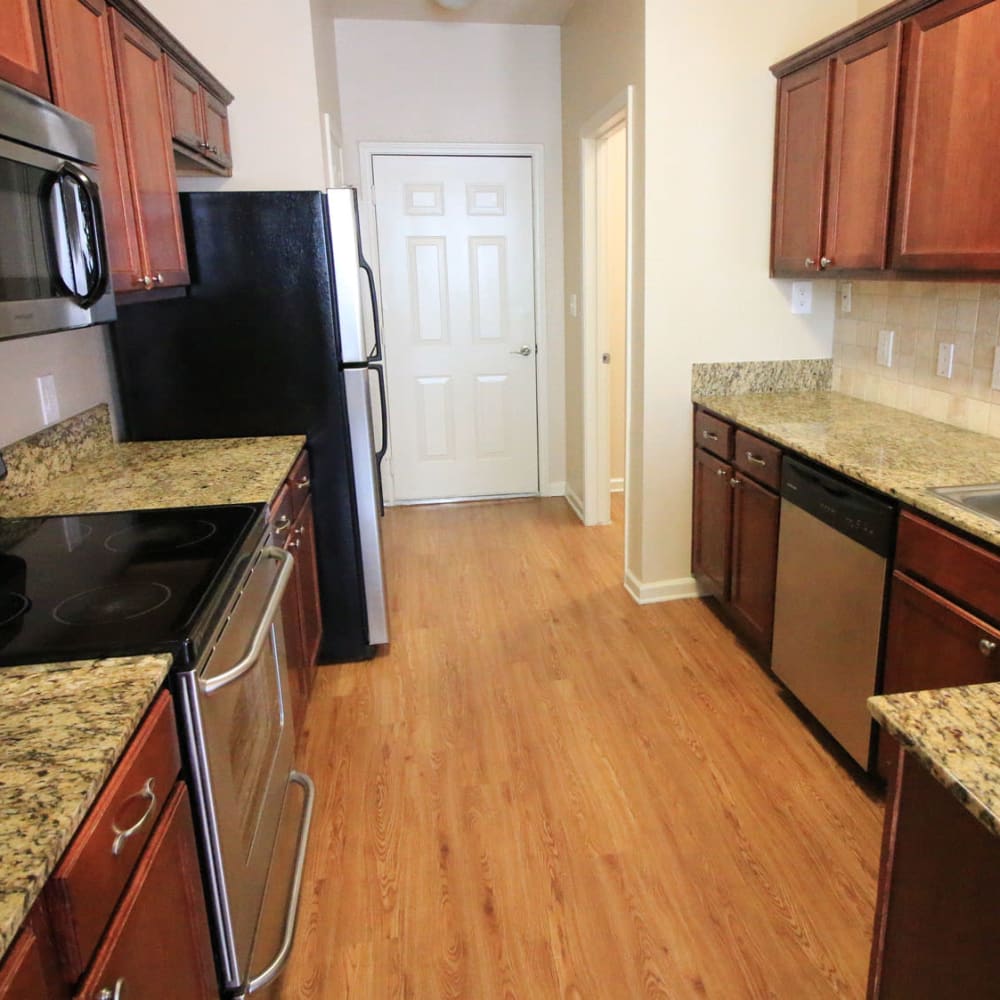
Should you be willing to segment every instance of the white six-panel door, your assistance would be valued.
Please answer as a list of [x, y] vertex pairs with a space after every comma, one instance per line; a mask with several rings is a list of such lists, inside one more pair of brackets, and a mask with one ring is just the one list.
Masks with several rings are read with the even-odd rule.
[[534, 493], [538, 490], [535, 309], [531, 160], [525, 157], [374, 155], [373, 160], [394, 495], [397, 502]]

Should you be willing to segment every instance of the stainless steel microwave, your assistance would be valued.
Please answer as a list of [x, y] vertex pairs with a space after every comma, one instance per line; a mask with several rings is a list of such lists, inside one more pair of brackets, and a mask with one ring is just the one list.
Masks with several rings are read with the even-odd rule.
[[0, 82], [0, 339], [90, 326], [115, 319], [96, 167], [96, 146], [91, 126], [17, 87]]

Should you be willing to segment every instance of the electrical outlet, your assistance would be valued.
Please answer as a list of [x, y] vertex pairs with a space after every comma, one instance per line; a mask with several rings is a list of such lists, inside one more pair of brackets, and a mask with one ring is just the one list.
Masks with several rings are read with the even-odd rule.
[[936, 373], [938, 376], [950, 379], [952, 377], [955, 345], [953, 343], [942, 343], [938, 345], [938, 355]]
[[60, 412], [55, 380], [53, 375], [47, 374], [36, 378], [43, 424], [47, 426], [60, 421]]
[[876, 364], [886, 367], [892, 367], [893, 359], [894, 331], [890, 330], [880, 330], [878, 336], [878, 340], [876, 358]]
[[791, 312], [794, 314], [812, 314], [812, 282], [806, 281], [804, 282], [793, 282], [792, 287]]
[[1000, 347], [996, 347], [994, 353], [994, 357], [992, 379], [991, 387], [995, 390], [1000, 390]]
[[841, 312], [845, 315], [850, 314], [852, 310], [852, 284], [849, 282], [843, 282], [840, 287]]

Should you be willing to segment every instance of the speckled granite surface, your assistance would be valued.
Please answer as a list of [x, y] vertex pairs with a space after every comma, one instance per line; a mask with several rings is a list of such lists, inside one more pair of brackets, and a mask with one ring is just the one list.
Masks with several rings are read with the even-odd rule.
[[984, 684], [964, 687], [874, 697], [868, 700], [869, 711], [909, 752], [913, 753], [954, 796], [995, 835], [1000, 836], [1000, 684]]
[[113, 443], [105, 407], [99, 407], [70, 422], [71, 431], [62, 433], [52, 427], [43, 446], [32, 438], [5, 449], [4, 454], [14, 456], [7, 479], [0, 483], [0, 518], [239, 503], [271, 502], [283, 482], [306, 439], [300, 436], [182, 441]]
[[5, 951], [86, 814], [167, 675], [171, 657], [163, 655], [4, 669], [0, 674], [0, 912], [0, 955]]
[[974, 513], [930, 493], [929, 487], [1000, 482], [1000, 440], [835, 392], [812, 392], [709, 396], [697, 393], [693, 400], [785, 447], [830, 467], [994, 545], [1000, 546], [1000, 523]]
[[701, 395], [724, 396], [751, 393], [762, 393], [829, 390], [832, 386], [833, 368], [832, 359], [816, 359], [812, 360], [697, 364], [692, 366], [692, 392]]

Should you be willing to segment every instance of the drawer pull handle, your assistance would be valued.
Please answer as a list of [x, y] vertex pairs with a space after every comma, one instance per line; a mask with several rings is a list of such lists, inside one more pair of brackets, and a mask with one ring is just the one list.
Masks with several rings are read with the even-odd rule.
[[[112, 822], [112, 828], [116, 835], [112, 847], [112, 855], [118, 857], [127, 840], [137, 833], [152, 815], [157, 805], [157, 798], [154, 792], [154, 778], [150, 777], [142, 789], [130, 798], [139, 797], [148, 798], [149, 804], [141, 817], [131, 826], [123, 830]], [[118, 994], [119, 985], [123, 982], [119, 979], [119, 984], [116, 984], [116, 997]]]
[[310, 485], [310, 480], [308, 476], [303, 476], [297, 479], [295, 484], [298, 489], [307, 489]]
[[767, 464], [766, 460], [756, 456], [751, 452], [747, 450], [746, 456], [748, 462], [763, 467]]
[[979, 639], [979, 650], [984, 657], [989, 657], [997, 649], [997, 644], [995, 641], [985, 638]]
[[123, 1000], [124, 996], [125, 979], [121, 976], [116, 982], [114, 988], [103, 988], [98, 995], [97, 1000]]
[[277, 536], [288, 530], [291, 526], [291, 518], [287, 515], [282, 515], [277, 518], [274, 527], [274, 532]]
[[709, 440], [718, 442], [719, 438], [719, 434], [715, 433], [708, 430], [703, 430], [703, 438]]

